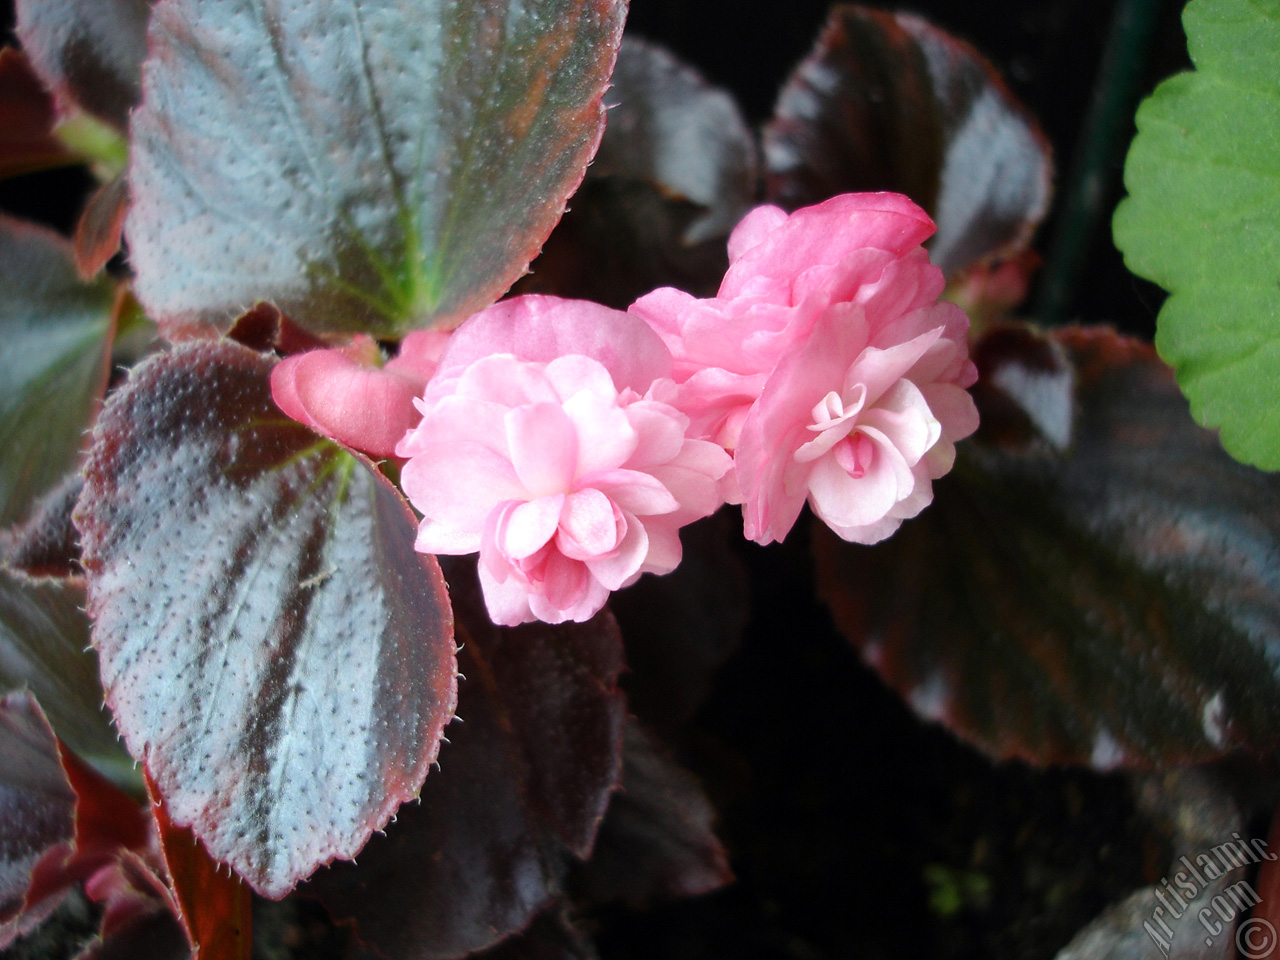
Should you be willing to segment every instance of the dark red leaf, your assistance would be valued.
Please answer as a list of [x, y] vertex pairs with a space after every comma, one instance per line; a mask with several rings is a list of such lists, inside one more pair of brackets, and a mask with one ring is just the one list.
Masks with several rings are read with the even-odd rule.
[[52, 885], [45, 896], [29, 897], [33, 871], [43, 857], [61, 861], [70, 851], [74, 833], [75, 796], [63, 773], [54, 734], [33, 696], [25, 691], [0, 697], [0, 833], [5, 841], [0, 846], [0, 949], [35, 927], [58, 903], [67, 885]]
[[416, 521], [400, 495], [368, 464], [281, 415], [269, 397], [270, 360], [231, 342], [188, 347], [144, 361], [106, 406], [95, 431], [76, 523], [80, 529], [94, 631], [108, 701], [133, 755], [145, 762], [176, 824], [191, 827], [215, 858], [229, 863], [262, 894], [279, 898], [323, 862], [353, 856], [403, 801], [416, 796], [453, 709], [456, 685], [451, 620], [443, 580], [434, 561], [413, 551]]
[[472, 960], [596, 960], [597, 954], [589, 939], [568, 916], [563, 906], [556, 906], [548, 909], [534, 919], [528, 929], [483, 952], [473, 955]]
[[359, 938], [382, 955], [397, 960], [444, 960], [482, 949], [523, 928], [557, 893], [567, 850], [585, 856], [619, 777], [624, 701], [615, 684], [621, 665], [621, 641], [611, 617], [603, 612], [588, 623], [497, 628], [488, 623], [472, 564], [453, 560], [447, 569], [462, 641], [459, 718], [440, 757], [441, 768], [424, 787], [420, 806], [406, 805], [384, 837], [373, 837], [356, 864], [337, 864], [308, 885], [338, 920], [354, 920]]
[[83, 581], [34, 581], [0, 569], [0, 689], [27, 688], [41, 701], [58, 735], [80, 754], [108, 773], [120, 773], [129, 760], [118, 741], [103, 703], [96, 656], [89, 648], [89, 621], [84, 613], [85, 593]]
[[270, 303], [260, 302], [238, 317], [227, 334], [227, 338], [260, 352], [274, 351], [283, 356], [329, 346], [326, 341], [309, 333], [296, 325]]
[[4, 277], [4, 297], [0, 299], [0, 450], [0, 527], [24, 519], [36, 500], [75, 467], [88, 423], [106, 385], [116, 286], [105, 279], [86, 285], [76, 274], [67, 242], [50, 231], [0, 216], [0, 277]]
[[591, 858], [581, 867], [579, 888], [584, 896], [596, 902], [623, 900], [639, 905], [655, 898], [696, 896], [722, 887], [733, 880], [726, 852], [713, 831], [715, 812], [693, 775], [672, 760], [658, 741], [634, 720], [627, 725], [621, 788], [611, 802]]
[[756, 198], [758, 175], [754, 138], [729, 94], [706, 83], [695, 71], [659, 47], [628, 37], [622, 44], [606, 101], [610, 111], [600, 148], [572, 205], [517, 290], [592, 299], [621, 309], [657, 286], [670, 285], [702, 295], [713, 295], [727, 266], [726, 236]]
[[77, 224], [73, 242], [77, 272], [83, 278], [88, 279], [96, 275], [119, 250], [128, 200], [127, 182], [123, 174], [118, 174], [98, 188], [89, 199]]
[[1046, 211], [1051, 191], [1051, 150], [1037, 123], [1009, 92], [995, 68], [968, 45], [916, 16], [845, 4], [835, 7], [814, 51], [796, 69], [780, 94], [774, 118], [763, 133], [768, 197], [790, 209], [850, 191], [889, 190], [904, 193], [928, 209], [939, 228], [930, 245], [932, 257], [949, 275], [987, 258], [1012, 255], [1025, 246]]
[[129, 110], [138, 102], [141, 65], [146, 55], [146, 29], [151, 7], [149, 0], [16, 0], [17, 32], [20, 41], [46, 85], [59, 96], [123, 130], [127, 128]]
[[309, 330], [361, 331], [395, 337], [414, 327], [455, 324], [498, 298], [524, 270], [555, 225], [598, 143], [603, 122], [602, 98], [621, 32], [625, 0], [422, 0], [339, 5], [313, 0], [171, 0], [156, 10], [142, 104], [132, 117], [131, 208], [126, 228], [140, 299], [171, 338], [225, 330], [246, 304], [268, 299]]
[[83, 478], [77, 473], [72, 473], [37, 503], [29, 520], [3, 541], [3, 565], [33, 577], [71, 577], [80, 575], [78, 535], [70, 518], [83, 485]]
[[677, 733], [701, 705], [719, 668], [737, 649], [751, 610], [745, 565], [730, 545], [741, 538], [741, 518], [728, 509], [680, 530], [684, 558], [674, 572], [660, 577], [642, 577], [637, 583], [615, 594], [609, 601], [625, 640], [629, 673], [622, 679], [632, 711], [652, 729], [664, 735]]
[[1280, 613], [1280, 477], [1242, 465], [1224, 453], [1214, 434], [1194, 424], [1170, 372], [1149, 346], [1104, 329], [1068, 329], [1047, 338], [1024, 327], [998, 328], [976, 347], [981, 432], [962, 446], [956, 469], [937, 485], [935, 503], [885, 543], [871, 548], [848, 545], [821, 529], [817, 537], [820, 588], [842, 629], [879, 673], [924, 716], [941, 721], [997, 758], [1019, 757], [1034, 763], [1090, 763], [1101, 768], [1182, 764], [1215, 758], [1239, 747], [1268, 748], [1280, 741], [1280, 672], [1276, 667]]
[[175, 825], [170, 818], [163, 799], [149, 782], [152, 807], [171, 888], [180, 909], [179, 917], [193, 951], [206, 960], [250, 960], [252, 944], [251, 896], [248, 886], [231, 872], [224, 873], [189, 829]]
[[[188, 960], [192, 955], [180, 922], [168, 911], [156, 905], [152, 909], [132, 915], [108, 936], [95, 940], [75, 960]], [[218, 960], [206, 955], [204, 960]]]
[[52, 98], [45, 90], [24, 53], [13, 48], [0, 48], [0, 178], [74, 163], [78, 160], [51, 132], [56, 119], [56, 111]]

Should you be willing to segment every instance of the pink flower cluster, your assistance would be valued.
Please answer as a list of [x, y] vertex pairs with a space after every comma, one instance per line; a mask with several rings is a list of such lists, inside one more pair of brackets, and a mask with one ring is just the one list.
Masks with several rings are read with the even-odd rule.
[[932, 501], [932, 481], [948, 471], [954, 460], [954, 443], [977, 429], [977, 411], [966, 389], [978, 376], [966, 352], [967, 317], [955, 304], [936, 302], [946, 282], [920, 245], [935, 229], [929, 217], [905, 196], [883, 193], [842, 195], [789, 215], [772, 205], [756, 208], [735, 229], [729, 241], [730, 266], [716, 298], [700, 300], [668, 287], [643, 296], [629, 309], [649, 322], [673, 353], [679, 391], [675, 404], [692, 415], [697, 426], [733, 452], [743, 503], [746, 537], [761, 543], [784, 539], [807, 499], [816, 514], [844, 539], [865, 544], [881, 540]]
[[843, 538], [869, 544], [885, 537], [932, 500], [932, 481], [951, 468], [956, 442], [977, 428], [976, 408], [965, 389], [977, 376], [964, 345], [968, 322], [960, 308], [938, 301], [944, 279], [920, 245], [933, 231], [932, 221], [909, 200], [896, 194], [844, 195], [789, 215], [768, 205], [752, 211], [730, 237], [730, 266], [716, 298], [698, 299], [673, 289], [656, 290], [621, 312], [588, 302], [528, 295], [501, 302], [472, 317], [447, 340], [407, 341], [400, 359], [377, 369], [347, 350], [316, 351], [281, 362], [272, 381], [277, 401], [290, 415], [341, 441], [376, 454], [403, 457], [402, 488], [422, 516], [416, 547], [434, 554], [478, 553], [486, 605], [496, 624], [587, 619], [602, 607], [610, 593], [648, 572], [667, 573], [681, 560], [679, 528], [731, 501], [743, 503], [746, 536], [763, 544], [785, 537], [805, 503]]

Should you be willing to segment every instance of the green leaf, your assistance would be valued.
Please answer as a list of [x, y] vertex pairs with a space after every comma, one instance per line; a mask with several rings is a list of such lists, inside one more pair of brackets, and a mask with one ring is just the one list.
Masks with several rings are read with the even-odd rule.
[[442, 575], [434, 560], [413, 551], [416, 522], [406, 502], [373, 467], [283, 416], [270, 400], [270, 360], [234, 343], [189, 345], [143, 362], [109, 401], [97, 425], [75, 521], [81, 533], [93, 628], [107, 699], [127, 744], [163, 797], [174, 824], [191, 828], [215, 858], [229, 863], [260, 893], [279, 898], [323, 862], [353, 856], [401, 803], [417, 795], [453, 710], [456, 688], [452, 618]]
[[1268, 750], [1280, 743], [1280, 479], [1240, 463], [1224, 453], [1214, 434], [1194, 424], [1170, 372], [1149, 346], [1109, 330], [1065, 328], [1046, 338], [1022, 326], [997, 327], [974, 348], [981, 377], [973, 390], [983, 422], [977, 435], [959, 446], [955, 470], [936, 484], [935, 502], [886, 542], [868, 548], [847, 543], [817, 528], [818, 582], [838, 626], [887, 682], [923, 716], [944, 723], [997, 758], [1017, 757], [1036, 764], [1090, 763], [1099, 768], [1168, 766], [1212, 760], [1237, 749]]
[[171, 337], [225, 329], [247, 304], [268, 299], [309, 330], [365, 331], [392, 337], [419, 326], [454, 324], [497, 299], [524, 270], [561, 215], [599, 141], [604, 117], [602, 98], [619, 42], [624, 0], [369, 0], [341, 5], [321, 0], [173, 0], [155, 10], [141, 107], [132, 115], [131, 211], [126, 226], [140, 299]]
[[0, 451], [0, 526], [10, 525], [26, 516], [35, 501], [75, 465], [90, 417], [105, 387], [115, 285], [104, 279], [86, 285], [76, 275], [69, 245], [55, 234], [40, 227], [0, 217]]
[[1183, 14], [1195, 70], [1165, 80], [1137, 112], [1138, 132], [1126, 161], [1125, 181], [1129, 194], [1114, 215], [1115, 239], [1132, 271], [1165, 287], [1171, 293], [1158, 318], [1156, 344], [1162, 357], [1173, 365], [1197, 421], [1220, 430], [1223, 444], [1234, 457], [1265, 469], [1280, 469], [1280, 5], [1273, 0], [1193, 0]]

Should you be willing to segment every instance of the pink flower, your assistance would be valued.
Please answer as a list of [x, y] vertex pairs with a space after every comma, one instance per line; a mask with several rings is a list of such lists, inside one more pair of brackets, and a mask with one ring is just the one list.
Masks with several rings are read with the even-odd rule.
[[346, 347], [314, 350], [284, 358], [272, 371], [271, 384], [273, 400], [288, 416], [345, 445], [381, 457], [392, 456], [396, 444], [419, 418], [412, 403], [423, 391], [449, 335], [441, 331], [419, 331], [406, 336], [396, 357], [381, 367], [381, 351], [369, 336], [359, 335]]
[[723, 502], [718, 483], [731, 466], [728, 456], [714, 444], [686, 438], [687, 417], [648, 394], [670, 374], [670, 358], [660, 340], [642, 323], [623, 313], [593, 304], [546, 297], [518, 297], [485, 310], [459, 328], [419, 406], [423, 419], [396, 448], [407, 461], [400, 476], [403, 490], [423, 516], [416, 545], [421, 552], [440, 554], [480, 553], [480, 578], [491, 619], [508, 626], [537, 618], [550, 623], [588, 619], [602, 607], [610, 593], [648, 572], [669, 573], [681, 559], [678, 528], [715, 510]]
[[775, 207], [758, 207], [734, 230], [729, 246], [731, 265], [716, 298], [701, 301], [673, 290], [658, 290], [638, 300], [630, 310], [648, 321], [673, 353], [678, 406], [692, 417], [695, 428], [734, 452], [747, 537], [763, 544], [785, 537], [807, 499], [820, 517], [846, 540], [868, 543], [884, 538], [932, 500], [931, 482], [951, 468], [955, 442], [977, 429], [976, 409], [965, 390], [977, 376], [964, 346], [968, 322], [960, 308], [937, 301], [945, 280], [919, 244], [934, 232], [931, 219], [911, 201], [897, 194], [857, 194], [837, 197], [789, 215]]

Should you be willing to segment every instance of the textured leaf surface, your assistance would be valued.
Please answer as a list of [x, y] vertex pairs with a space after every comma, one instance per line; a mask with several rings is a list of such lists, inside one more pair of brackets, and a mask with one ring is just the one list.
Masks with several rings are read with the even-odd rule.
[[323, 862], [354, 855], [403, 801], [417, 794], [454, 705], [455, 688], [451, 614], [437, 565], [412, 550], [416, 522], [404, 501], [372, 468], [278, 413], [269, 397], [269, 360], [233, 343], [189, 347], [144, 362], [109, 402], [97, 427], [76, 523], [81, 531], [94, 631], [108, 701], [133, 755], [144, 761], [176, 824], [191, 827], [215, 858], [229, 863], [262, 894], [279, 897]]
[[34, 867], [46, 852], [64, 845], [68, 850], [74, 834], [75, 796], [61, 768], [55, 736], [34, 698], [25, 691], [0, 697], [0, 829], [5, 841], [0, 846], [0, 944], [6, 944], [22, 927], [21, 914]]
[[695, 777], [669, 757], [660, 743], [633, 719], [626, 728], [622, 782], [601, 826], [597, 845], [590, 860], [582, 867], [579, 889], [593, 901], [624, 900], [638, 905], [655, 898], [698, 896], [721, 887], [733, 880], [726, 852], [713, 831], [715, 812]]
[[797, 68], [780, 94], [774, 118], [763, 134], [768, 197], [790, 209], [850, 191], [890, 190], [906, 194], [930, 212], [939, 228], [930, 245], [932, 259], [949, 275], [987, 257], [1013, 254], [1024, 246], [1046, 211], [1051, 189], [1050, 147], [1032, 117], [1010, 94], [994, 67], [968, 45], [916, 16], [844, 4], [835, 7], [814, 51]]
[[1038, 764], [1087, 762], [1101, 768], [1180, 764], [1216, 758], [1237, 747], [1270, 748], [1280, 741], [1280, 541], [1280, 479], [1240, 464], [1224, 453], [1213, 434], [1193, 424], [1170, 372], [1147, 346], [1106, 331], [1065, 330], [1050, 340], [1020, 327], [995, 330], [978, 346], [980, 432], [964, 445], [954, 473], [938, 483], [935, 503], [884, 544], [866, 549], [817, 534], [820, 588], [841, 627], [871, 664], [925, 717], [940, 720], [996, 757], [1019, 757]]
[[567, 851], [585, 857], [621, 772], [621, 743], [625, 704], [615, 682], [622, 665], [621, 640], [611, 617], [604, 612], [585, 624], [529, 624], [516, 628], [496, 628], [488, 621], [471, 563], [452, 561], [447, 568], [459, 624], [460, 666], [467, 679], [460, 684], [459, 723], [449, 728], [450, 742], [440, 753], [441, 769], [427, 780], [420, 805], [406, 805], [383, 837], [374, 837], [354, 864], [336, 864], [306, 888], [321, 898], [336, 919], [354, 919], [359, 937], [383, 956], [405, 960], [444, 960], [487, 947], [527, 925], [558, 891]]
[[180, 908], [180, 919], [189, 942], [197, 956], [222, 960], [250, 960], [252, 945], [251, 901], [249, 889], [240, 878], [229, 872], [224, 875], [220, 868], [190, 830], [173, 824], [163, 801], [153, 790], [151, 797], [156, 826], [173, 896]]
[[1268, 469], [1280, 469], [1280, 5], [1248, 0], [1197, 0], [1187, 6], [1183, 17], [1196, 70], [1167, 79], [1137, 112], [1138, 133], [1126, 161], [1125, 184], [1130, 196], [1119, 205], [1114, 222], [1115, 237], [1130, 269], [1171, 291], [1157, 321], [1156, 347], [1173, 366], [1198, 422], [1220, 429], [1225, 448], [1243, 461]]
[[72, 515], [84, 482], [79, 473], [70, 473], [36, 504], [27, 521], [19, 527], [5, 533], [0, 540], [0, 563], [12, 570], [21, 572], [31, 577], [72, 578], [80, 574], [78, 535], [72, 521]]
[[310, 330], [362, 330], [390, 336], [418, 326], [455, 323], [494, 300], [520, 275], [556, 223], [598, 143], [603, 120], [602, 94], [615, 56], [625, 5], [621, 0], [516, 0], [479, 4], [466, 0], [369, 0], [340, 4], [303, 0], [169, 0], [155, 12], [144, 79], [144, 103], [133, 117], [132, 208], [126, 225], [140, 298], [172, 336], [225, 326], [249, 304], [268, 299]]
[[146, 54], [146, 29], [151, 7], [151, 0], [16, 0], [17, 35], [45, 83], [62, 98], [125, 130], [128, 123], [128, 112], [138, 102], [140, 66]]
[[76, 274], [68, 245], [60, 237], [42, 228], [0, 217], [0, 451], [0, 527], [22, 520], [34, 502], [74, 466], [92, 410], [105, 389], [115, 285], [105, 280], [85, 285]]
[[33, 581], [6, 571], [0, 571], [0, 689], [28, 688], [39, 699], [56, 731], [72, 748], [110, 773], [128, 761], [115, 735], [103, 703], [96, 656], [89, 648], [89, 620], [84, 613], [85, 593], [83, 584], [72, 581]]
[[754, 138], [733, 99], [662, 48], [628, 37], [622, 44], [605, 102], [610, 110], [600, 148], [571, 206], [518, 290], [590, 299], [621, 309], [656, 287], [670, 285], [701, 295], [713, 295], [728, 265], [724, 239], [757, 197], [758, 166]]

